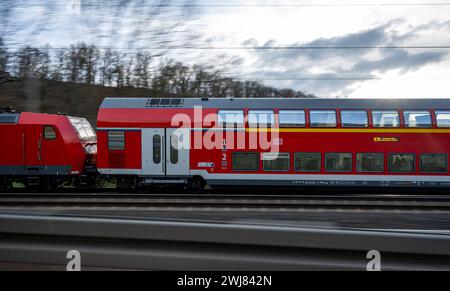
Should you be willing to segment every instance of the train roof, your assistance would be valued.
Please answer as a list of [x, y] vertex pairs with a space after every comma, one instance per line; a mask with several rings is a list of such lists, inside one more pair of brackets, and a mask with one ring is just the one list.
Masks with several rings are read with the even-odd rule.
[[58, 123], [67, 119], [67, 116], [63, 115], [55, 114], [40, 113], [28, 112], [13, 113], [7, 112], [0, 112], [0, 124], [15, 124], [19, 125], [32, 124], [36, 124], [43, 125], [47, 124], [52, 125]]
[[272, 108], [285, 109], [305, 108], [310, 109], [414, 109], [450, 109], [450, 99], [435, 99], [431, 98], [415, 99], [383, 99], [379, 98], [363, 99], [355, 99], [307, 98], [150, 98], [115, 98], [109, 97], [104, 99], [100, 107], [101, 109], [112, 108], [136, 109], [169, 108], [193, 108], [198, 105], [204, 108], [235, 109], [247, 108], [252, 109], [268, 109]]

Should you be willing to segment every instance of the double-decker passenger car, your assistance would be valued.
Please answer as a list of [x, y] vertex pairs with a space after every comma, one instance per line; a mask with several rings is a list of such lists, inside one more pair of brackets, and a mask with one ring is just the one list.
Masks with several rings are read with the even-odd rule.
[[99, 109], [98, 120], [98, 171], [102, 174], [121, 177], [126, 181], [145, 184], [160, 183], [191, 183], [199, 185], [205, 182], [212, 186], [227, 185], [315, 186], [450, 186], [448, 159], [450, 148], [450, 101], [445, 99], [338, 99], [256, 98], [223, 99], [213, 98], [172, 99], [166, 98], [106, 98]]
[[86, 119], [61, 115], [24, 112], [18, 113], [11, 108], [2, 108], [0, 112], [0, 186], [11, 187], [13, 182], [17, 182], [29, 187], [51, 186], [55, 187], [64, 182], [75, 179], [78, 184], [89, 170], [95, 173], [96, 145], [96, 135], [92, 127]]

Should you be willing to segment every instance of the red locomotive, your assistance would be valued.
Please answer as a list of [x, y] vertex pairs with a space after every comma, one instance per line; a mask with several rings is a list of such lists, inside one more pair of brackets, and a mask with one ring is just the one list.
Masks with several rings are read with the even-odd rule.
[[445, 99], [315, 99], [279, 98], [105, 98], [99, 110], [97, 124], [97, 137], [88, 122], [84, 119], [55, 115], [26, 113], [18, 114], [9, 112], [0, 114], [0, 125], [2, 152], [0, 159], [0, 175], [3, 179], [26, 178], [29, 185], [38, 183], [42, 177], [83, 179], [95, 165], [98, 177], [116, 181], [118, 186], [126, 188], [158, 184], [177, 184], [201, 187], [207, 184], [211, 186], [301, 186], [450, 187], [448, 160], [450, 149], [450, 101]]
[[11, 108], [2, 108], [0, 112], [0, 142], [1, 146], [0, 157], [0, 185], [11, 187], [15, 181], [30, 187], [36, 187], [45, 186], [54, 187], [66, 182], [76, 185], [87, 183], [85, 178], [88, 172], [95, 171], [96, 153], [97, 149], [95, 132], [87, 120], [83, 118], [71, 117], [60, 115], [33, 113], [17, 113]]
[[185, 183], [217, 185], [321, 186], [450, 186], [448, 159], [450, 148], [450, 101], [445, 99], [270, 99], [262, 98], [232, 99], [205, 98], [201, 99], [117, 98], [106, 98], [100, 108], [98, 118], [98, 171], [104, 175], [121, 176], [123, 180], [143, 184], [166, 183]]

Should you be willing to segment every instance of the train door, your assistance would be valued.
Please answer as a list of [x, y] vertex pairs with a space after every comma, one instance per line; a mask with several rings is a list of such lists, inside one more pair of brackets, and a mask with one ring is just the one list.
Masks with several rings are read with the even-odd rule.
[[[25, 125], [24, 128], [24, 141], [23, 139], [24, 147], [23, 149], [24, 153], [24, 163], [26, 167], [41, 166], [42, 164], [42, 143], [43, 138], [42, 133], [43, 133], [43, 129], [42, 125]], [[39, 167], [36, 167], [36, 169], [30, 169], [39, 172]]]
[[172, 128], [162, 129], [142, 129], [142, 174], [146, 176], [155, 176], [159, 177], [164, 176], [168, 176], [172, 177], [177, 176], [189, 176], [189, 159], [190, 133], [189, 129], [178, 129]]
[[61, 164], [61, 161], [65, 158], [60, 155], [61, 151], [60, 149], [60, 145], [57, 141], [57, 135], [56, 131], [54, 127], [46, 124], [43, 128], [43, 133], [41, 139], [41, 157], [43, 164], [48, 165], [56, 165]]
[[149, 176], [165, 176], [166, 170], [165, 166], [166, 164], [165, 145], [165, 129], [149, 128], [151, 129], [142, 129], [142, 175]]
[[166, 176], [189, 176], [189, 162], [190, 140], [190, 130], [186, 128], [166, 128], [166, 158]]

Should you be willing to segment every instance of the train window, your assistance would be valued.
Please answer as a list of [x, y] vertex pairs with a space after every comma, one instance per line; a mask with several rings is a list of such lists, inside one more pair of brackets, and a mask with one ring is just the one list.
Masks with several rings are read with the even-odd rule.
[[382, 153], [358, 153], [356, 157], [356, 170], [359, 172], [383, 172], [384, 170], [384, 154]]
[[290, 167], [290, 157], [289, 153], [263, 153], [262, 157], [263, 163], [263, 167], [264, 171], [289, 171]]
[[420, 160], [420, 168], [421, 172], [428, 173], [447, 173], [447, 155], [445, 154], [422, 154]]
[[310, 113], [310, 126], [313, 127], [336, 127], [337, 123], [336, 118], [336, 112], [333, 110], [311, 110]]
[[125, 139], [124, 132], [122, 131], [109, 131], [108, 134], [108, 146], [109, 150], [124, 150], [125, 146]]
[[450, 127], [450, 111], [436, 111], [436, 115], [437, 125], [439, 127]]
[[367, 127], [368, 125], [368, 119], [367, 112], [364, 110], [342, 110], [341, 113], [341, 122], [343, 127]]
[[77, 132], [81, 140], [85, 142], [96, 142], [97, 138], [96, 139], [96, 134], [94, 130], [88, 120], [84, 118], [72, 117], [68, 117], [68, 118], [71, 123], [73, 127]]
[[244, 112], [241, 110], [219, 110], [218, 115], [218, 125], [221, 126], [229, 127], [233, 127], [237, 126], [240, 127], [244, 126]]
[[56, 138], [56, 132], [52, 126], [44, 126], [44, 139], [47, 140], [55, 140]]
[[237, 153], [233, 153], [233, 170], [236, 171], [258, 171], [259, 169], [259, 154], [257, 153], [249, 153], [239, 152]]
[[388, 110], [384, 111], [374, 111], [372, 112], [373, 124], [374, 127], [399, 127], [400, 123], [400, 120], [398, 112], [393, 110]]
[[178, 144], [179, 140], [178, 139], [178, 135], [174, 134], [173, 133], [171, 137], [170, 152], [170, 160], [172, 164], [177, 164], [178, 162]]
[[427, 111], [404, 111], [404, 116], [405, 126], [408, 127], [431, 127], [432, 125], [431, 114]]
[[304, 127], [306, 123], [305, 111], [303, 110], [280, 110], [279, 113], [279, 126], [282, 127]]
[[327, 153], [325, 159], [325, 167], [326, 171], [335, 172], [350, 172], [352, 169], [352, 154], [350, 153]]
[[250, 127], [269, 127], [275, 123], [274, 114], [275, 113], [271, 110], [249, 110], [248, 115], [248, 122]]
[[394, 172], [414, 172], [415, 170], [415, 154], [390, 154], [389, 159], [389, 171]]
[[320, 171], [321, 169], [321, 154], [319, 153], [295, 153], [294, 156], [294, 170], [298, 172], [313, 172]]
[[153, 136], [153, 160], [154, 164], [159, 164], [161, 161], [161, 136], [157, 134]]

